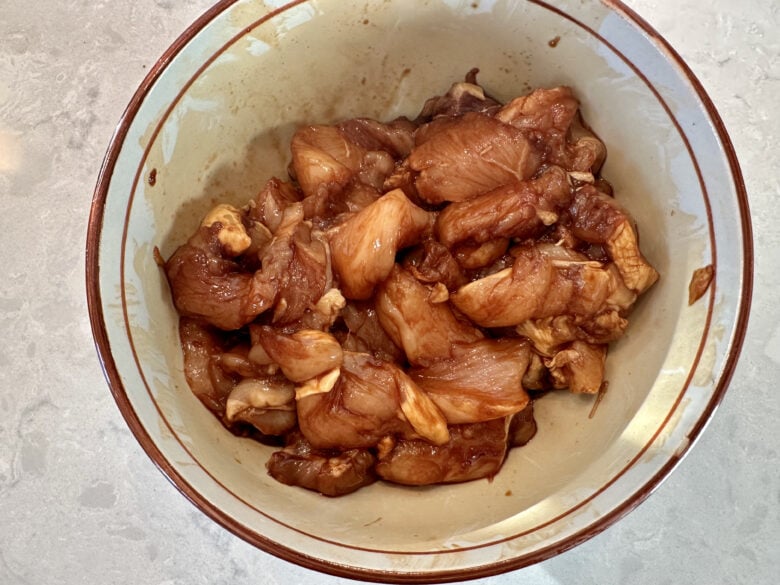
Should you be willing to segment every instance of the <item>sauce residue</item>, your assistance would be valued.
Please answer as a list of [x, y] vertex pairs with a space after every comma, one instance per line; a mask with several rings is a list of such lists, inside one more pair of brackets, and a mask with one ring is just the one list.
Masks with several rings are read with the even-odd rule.
[[552, 48], [558, 47], [557, 46], [559, 42], [560, 42], [561, 38], [560, 36], [555, 36], [554, 38], [549, 41], [548, 40], [548, 45]]
[[689, 285], [689, 306], [692, 305], [703, 296], [709, 287], [714, 277], [714, 269], [711, 264], [695, 270], [691, 278]]

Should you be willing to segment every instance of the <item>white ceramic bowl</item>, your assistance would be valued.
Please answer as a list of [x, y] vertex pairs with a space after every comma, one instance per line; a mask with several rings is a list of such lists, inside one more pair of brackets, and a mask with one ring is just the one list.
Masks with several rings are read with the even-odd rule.
[[[293, 1], [277, 1], [220, 1], [181, 36], [150, 71], [119, 123], [96, 188], [87, 241], [87, 288], [96, 344], [116, 403], [144, 449], [185, 496], [214, 520], [260, 548], [301, 565], [346, 577], [403, 582], [462, 580], [506, 571], [548, 558], [598, 533], [641, 502], [678, 463], [709, 420], [728, 385], [744, 336], [751, 293], [752, 240], [746, 195], [733, 149], [713, 105], [682, 60], [646, 23], [619, 2], [566, 0]], [[626, 336], [612, 347], [608, 361], [609, 391], [591, 420], [591, 401], [565, 393], [549, 395], [537, 403], [538, 435], [525, 447], [513, 450], [496, 479], [419, 490], [378, 483], [338, 500], [278, 484], [263, 467], [272, 449], [228, 433], [191, 393], [183, 377], [177, 323], [164, 276], [152, 257], [156, 245], [166, 258], [186, 238], [215, 199], [244, 204], [271, 174], [285, 175], [288, 139], [299, 122], [329, 122], [358, 115], [389, 119], [400, 114], [415, 116], [426, 97], [443, 92], [472, 67], [480, 67], [479, 81], [503, 101], [537, 86], [573, 85], [587, 119], [607, 145], [609, 153], [603, 172], [639, 223], [644, 251], [662, 278], [639, 303]], [[713, 264], [716, 277], [706, 296], [689, 307], [687, 286], [694, 269]]]

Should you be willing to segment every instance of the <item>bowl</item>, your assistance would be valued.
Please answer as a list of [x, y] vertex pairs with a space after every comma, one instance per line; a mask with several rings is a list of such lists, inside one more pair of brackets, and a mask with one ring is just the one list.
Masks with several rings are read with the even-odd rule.
[[[144, 450], [187, 499], [215, 521], [260, 549], [309, 568], [355, 579], [395, 582], [447, 582], [501, 573], [555, 556], [607, 528], [646, 498], [677, 465], [705, 427], [726, 390], [743, 341], [751, 296], [752, 240], [747, 198], [735, 154], [720, 118], [699, 82], [671, 47], [637, 15], [618, 1], [540, 0], [467, 1], [301, 0], [289, 2], [220, 1], [184, 32], [151, 69], [118, 124], [97, 183], [88, 227], [86, 273], [89, 310], [98, 353], [116, 404]], [[536, 87], [568, 85], [576, 90], [585, 118], [609, 148], [603, 172], [640, 227], [643, 251], [662, 276], [636, 306], [627, 334], [611, 346], [606, 373], [610, 388], [591, 418], [592, 400], [567, 393], [551, 393], [536, 402], [537, 436], [525, 447], [511, 451], [501, 472], [494, 479], [422, 489], [379, 483], [338, 499], [279, 484], [264, 469], [272, 448], [229, 433], [191, 392], [184, 377], [177, 322], [164, 273], [155, 262], [155, 247], [167, 258], [194, 230], [203, 215], [216, 201], [245, 204], [271, 175], [286, 176], [290, 135], [300, 123], [326, 123], [360, 115], [386, 121], [398, 115], [414, 116], [426, 98], [442, 92], [476, 66], [481, 84], [502, 102]], [[711, 265], [716, 275], [701, 300], [688, 304], [688, 285], [695, 270]]]

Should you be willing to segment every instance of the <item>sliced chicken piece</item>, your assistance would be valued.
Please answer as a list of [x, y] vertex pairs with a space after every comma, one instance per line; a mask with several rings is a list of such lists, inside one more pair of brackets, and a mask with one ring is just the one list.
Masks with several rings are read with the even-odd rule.
[[345, 297], [352, 299], [368, 299], [372, 294], [375, 286], [387, 277], [394, 264], [398, 250], [419, 242], [425, 232], [430, 230], [432, 219], [430, 214], [412, 203], [400, 189], [388, 193], [361, 211], [353, 215], [329, 232], [330, 245], [333, 267], [339, 278], [341, 289]]
[[245, 378], [238, 382], [231, 392], [227, 399], [225, 417], [229, 423], [244, 422], [250, 424], [266, 435], [282, 435], [290, 431], [295, 427], [297, 420], [295, 409], [295, 396], [294, 385], [288, 380], [281, 376], [268, 376], [260, 378]]
[[455, 290], [466, 283], [467, 279], [457, 260], [446, 246], [432, 237], [426, 237], [420, 245], [405, 257], [402, 264], [417, 280], [427, 284], [442, 283], [447, 290]]
[[420, 113], [416, 119], [417, 123], [424, 123], [440, 117], [453, 117], [460, 116], [468, 112], [475, 112], [492, 115], [501, 108], [501, 104], [493, 98], [485, 94], [484, 90], [477, 82], [476, 76], [478, 72], [476, 68], [469, 71], [463, 82], [457, 82], [453, 84], [445, 95], [432, 97], [426, 101]]
[[496, 115], [497, 119], [521, 130], [541, 155], [543, 161], [568, 168], [567, 138], [570, 128], [579, 108], [579, 103], [569, 87], [562, 86], [548, 89], [544, 88], [537, 89], [529, 94], [515, 98], [505, 105]]
[[573, 119], [570, 129], [569, 137], [566, 149], [566, 168], [571, 171], [586, 172], [593, 174], [598, 174], [607, 156], [607, 150], [604, 144], [585, 123], [580, 113]]
[[564, 315], [532, 320], [519, 324], [515, 329], [518, 334], [527, 338], [531, 341], [536, 351], [545, 356], [552, 357], [561, 346], [576, 340], [580, 340], [592, 344], [606, 344], [621, 338], [629, 322], [615, 310], [609, 310], [584, 318], [571, 315]]
[[533, 401], [529, 401], [528, 405], [521, 411], [512, 416], [509, 431], [509, 447], [518, 447], [527, 444], [535, 435], [537, 431], [537, 425], [534, 416], [534, 412]]
[[524, 130], [530, 133], [537, 133], [542, 139], [544, 134], [553, 132], [564, 135], [569, 129], [579, 109], [579, 104], [570, 87], [561, 86], [552, 88], [539, 88], [526, 95], [516, 97], [504, 106], [496, 114], [496, 118], [503, 122]]
[[227, 349], [224, 341], [212, 328], [194, 319], [182, 317], [179, 322], [179, 335], [183, 352], [184, 374], [188, 384], [194, 395], [211, 411], [221, 418], [224, 414], [227, 399], [235, 384], [235, 379], [219, 367], [219, 357]]
[[273, 305], [277, 294], [276, 283], [262, 278], [260, 273], [245, 272], [238, 262], [225, 254], [219, 235], [222, 229], [221, 223], [217, 222], [208, 227], [203, 226], [183, 245], [177, 249], [164, 266], [176, 308], [181, 316], [201, 319], [223, 330], [235, 330], [250, 322]]
[[356, 176], [359, 183], [369, 186], [379, 192], [381, 191], [386, 180], [395, 171], [396, 163], [394, 158], [388, 153], [384, 151], [369, 151], [364, 154], [360, 167]]
[[279, 365], [283, 374], [293, 382], [302, 382], [309, 379], [341, 366], [343, 358], [342, 346], [333, 335], [319, 330], [305, 329], [289, 333], [285, 333], [269, 326], [259, 326], [253, 329], [253, 334], [261, 345], [267, 356], [275, 363]]
[[294, 432], [289, 435], [285, 448], [272, 454], [266, 465], [269, 475], [283, 484], [297, 486], [318, 492], [331, 497], [346, 495], [374, 482], [376, 478], [374, 471], [375, 458], [369, 451], [361, 449], [349, 449], [341, 451], [336, 454], [332, 451], [321, 451], [313, 448], [301, 433]]
[[440, 212], [437, 218], [435, 228], [439, 240], [449, 247], [464, 241], [480, 244], [499, 238], [517, 238], [522, 239], [533, 237], [542, 229], [558, 221], [560, 211], [568, 205], [571, 199], [571, 190], [566, 172], [559, 167], [551, 167], [536, 179], [508, 184], [471, 199], [450, 204]]
[[329, 287], [331, 279], [327, 245], [322, 234], [311, 227], [310, 223], [303, 220], [302, 204], [296, 203], [286, 209], [281, 223], [273, 239], [262, 258], [262, 269], [259, 274], [262, 282], [277, 289], [273, 318], [274, 323], [283, 325], [297, 321], [309, 310], [313, 308]]
[[639, 248], [638, 235], [630, 215], [615, 199], [599, 192], [594, 186], [584, 186], [576, 192], [569, 210], [572, 218], [572, 231], [575, 236], [587, 242], [604, 245], [609, 256], [617, 267], [627, 287], [640, 295], [658, 280], [658, 273], [645, 258]]
[[453, 345], [457, 343], [469, 343], [484, 337], [480, 331], [466, 320], [456, 316], [448, 303], [436, 303], [431, 300], [432, 288], [421, 283], [400, 266], [394, 264], [389, 276], [378, 289], [376, 297], [376, 310], [380, 323], [394, 343], [403, 349], [409, 362], [416, 365], [424, 365], [436, 360], [450, 357]]
[[250, 201], [247, 214], [249, 219], [256, 221], [264, 225], [272, 234], [277, 231], [281, 223], [285, 209], [292, 204], [301, 201], [304, 195], [292, 184], [274, 177], [268, 181], [257, 195]]
[[509, 246], [510, 241], [506, 238], [495, 238], [479, 244], [464, 242], [459, 244], [453, 248], [453, 253], [459, 265], [466, 270], [472, 270], [486, 269], [491, 273], [498, 270], [489, 270], [496, 262], [501, 262]]
[[251, 378], [266, 373], [265, 369], [252, 362], [249, 358], [250, 346], [244, 343], [232, 347], [217, 357], [216, 363], [226, 374], [242, 378]]
[[458, 290], [451, 298], [453, 304], [474, 322], [485, 327], [516, 326], [528, 320], [567, 314], [586, 316], [593, 315], [610, 308], [622, 309], [629, 300], [633, 302], [634, 295], [627, 291], [616, 270], [611, 270], [573, 251], [550, 244], [525, 245], [518, 249], [513, 266], [470, 283]]
[[391, 434], [424, 439], [436, 444], [445, 443], [449, 438], [445, 418], [434, 404], [398, 366], [379, 360], [368, 354], [345, 352], [342, 366], [335, 382], [321, 387], [311, 384], [297, 391], [297, 403], [299, 426], [308, 441], [317, 448], [368, 448], [376, 445], [382, 437]]
[[452, 347], [451, 356], [435, 362], [425, 367], [411, 368], [410, 375], [442, 411], [450, 424], [481, 422], [514, 414], [524, 409], [529, 402], [529, 398], [522, 385], [522, 380], [530, 361], [530, 345], [526, 340], [506, 338], [501, 340], [484, 339], [468, 344], [456, 344]]
[[337, 126], [342, 135], [351, 142], [368, 151], [380, 151], [391, 155], [393, 159], [400, 160], [408, 156], [414, 144], [414, 133], [417, 129], [417, 125], [405, 118], [399, 118], [386, 124], [367, 118], [356, 118], [342, 121]]
[[342, 316], [348, 331], [342, 343], [344, 350], [355, 352], [368, 353], [379, 359], [400, 364], [404, 361], [405, 357], [402, 349], [395, 344], [380, 324], [377, 312], [372, 302], [364, 301], [351, 301], [343, 309]]
[[599, 172], [607, 154], [605, 145], [587, 126], [582, 118], [578, 101], [570, 88], [565, 86], [546, 89], [537, 89], [527, 95], [518, 97], [508, 103], [496, 114], [497, 118], [522, 130], [542, 155], [542, 160], [549, 164], [560, 165], [569, 171], [594, 174]]
[[604, 380], [605, 364], [607, 349], [605, 345], [592, 345], [582, 341], [573, 341], [570, 346], [557, 352], [552, 358], [545, 360], [545, 364], [549, 370], [555, 388], [567, 388], [574, 393], [597, 394]]
[[332, 218], [342, 213], [361, 209], [382, 194], [385, 181], [395, 171], [396, 163], [410, 151], [416, 126], [407, 120], [402, 119], [386, 124], [364, 118], [346, 120], [337, 126], [304, 126], [296, 132], [291, 142], [292, 160], [290, 170], [299, 183], [305, 196], [304, 210], [307, 219], [316, 218]]
[[419, 440], [400, 440], [380, 450], [375, 470], [381, 478], [399, 484], [420, 486], [441, 483], [453, 483], [493, 477], [501, 469], [507, 453], [509, 417], [480, 423], [450, 426], [451, 439], [448, 443], [438, 446]]
[[319, 125], [301, 126], [295, 133], [291, 141], [291, 150], [292, 154], [291, 169], [305, 196], [305, 197], [330, 196], [340, 193], [350, 181], [360, 168], [365, 150], [347, 139], [335, 126]]
[[470, 112], [456, 118], [440, 118], [420, 128], [416, 136], [416, 145], [407, 159], [410, 170], [416, 173], [415, 188], [420, 197], [432, 204], [437, 204], [447, 201], [462, 201], [509, 183], [526, 180], [534, 174], [538, 167], [538, 159], [530, 144], [521, 131], [496, 119], [479, 113]]

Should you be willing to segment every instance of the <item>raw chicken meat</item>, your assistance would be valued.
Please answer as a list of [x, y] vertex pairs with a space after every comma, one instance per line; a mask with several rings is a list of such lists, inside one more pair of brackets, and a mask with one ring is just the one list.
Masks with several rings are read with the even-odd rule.
[[427, 202], [436, 204], [448, 201], [462, 201], [509, 183], [528, 179], [537, 171], [539, 160], [530, 143], [521, 131], [490, 116], [474, 112], [469, 112], [461, 116], [439, 118], [420, 128], [416, 136], [416, 144], [407, 160], [409, 168], [415, 175], [414, 183], [418, 194]]
[[455, 483], [494, 476], [499, 471], [504, 461], [508, 447], [509, 418], [501, 418], [485, 422], [451, 426], [451, 440], [443, 445], [435, 445], [422, 440], [410, 440], [400, 439], [390, 446], [385, 446], [386, 452], [380, 447], [376, 473], [385, 480], [407, 485], [426, 485], [438, 483]]
[[429, 99], [415, 119], [400, 117], [386, 123], [364, 117], [299, 127], [292, 137], [287, 180], [272, 176], [242, 210], [222, 202], [207, 213], [200, 227], [163, 265], [178, 313], [186, 379], [193, 392], [230, 431], [283, 447], [269, 456], [267, 471], [277, 481], [335, 497], [349, 493], [380, 480], [415, 486], [491, 478], [501, 469], [509, 449], [523, 446], [535, 436], [534, 402], [557, 390], [603, 397], [608, 347], [625, 333], [634, 304], [660, 276], [640, 250], [637, 226], [601, 173], [607, 148], [587, 125], [571, 87], [540, 88], [502, 104], [477, 84], [475, 68], [443, 94]]

